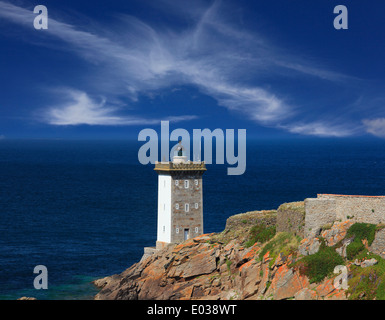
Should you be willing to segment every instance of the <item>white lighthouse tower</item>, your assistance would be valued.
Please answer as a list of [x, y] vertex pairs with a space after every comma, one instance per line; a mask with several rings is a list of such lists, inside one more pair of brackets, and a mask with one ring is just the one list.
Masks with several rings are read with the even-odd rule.
[[187, 158], [180, 140], [172, 160], [167, 162], [156, 162], [154, 170], [158, 173], [158, 193], [157, 236], [156, 247], [145, 247], [143, 259], [156, 251], [164, 248], [170, 244], [176, 244], [182, 242], [187, 239], [195, 237], [203, 234], [203, 191], [202, 176], [207, 169], [204, 162], [200, 161], [190, 161]]
[[154, 170], [158, 172], [158, 215], [156, 248], [161, 249], [172, 243], [179, 243], [187, 239], [203, 234], [203, 205], [202, 178], [203, 174], [206, 170], [205, 163], [200, 161], [194, 162], [188, 160], [180, 140], [174, 156], [171, 162], [156, 162]]

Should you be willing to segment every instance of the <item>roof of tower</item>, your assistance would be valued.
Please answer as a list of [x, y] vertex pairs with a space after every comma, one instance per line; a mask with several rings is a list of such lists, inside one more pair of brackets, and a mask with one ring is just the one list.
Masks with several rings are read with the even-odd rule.
[[205, 171], [207, 170], [205, 164], [205, 162], [191, 162], [191, 161], [179, 163], [175, 163], [170, 161], [171, 162], [157, 162], [156, 161], [154, 170], [157, 171]]

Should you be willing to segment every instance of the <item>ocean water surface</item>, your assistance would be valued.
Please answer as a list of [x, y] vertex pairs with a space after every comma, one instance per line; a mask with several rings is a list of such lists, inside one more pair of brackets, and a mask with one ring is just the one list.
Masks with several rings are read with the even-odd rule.
[[[93, 279], [121, 272], [141, 258], [144, 246], [153, 246], [156, 240], [157, 198], [157, 175], [152, 165], [141, 165], [137, 158], [138, 150], [142, 143], [135, 141], [73, 141], [51, 140], [0, 140], [0, 299], [16, 299], [22, 296], [32, 296], [41, 299], [91, 299], [97, 292], [91, 283]], [[242, 176], [227, 176], [227, 165], [209, 165], [203, 181], [204, 205], [204, 232], [219, 232], [223, 230], [228, 217], [241, 212], [264, 209], [274, 209], [284, 202], [298, 201], [324, 193], [375, 195], [385, 195], [385, 144], [383, 140], [344, 139], [338, 140], [321, 139], [257, 140], [247, 142], [247, 170]], [[48, 290], [36, 290], [33, 286], [35, 265], [45, 265], [48, 270]]]

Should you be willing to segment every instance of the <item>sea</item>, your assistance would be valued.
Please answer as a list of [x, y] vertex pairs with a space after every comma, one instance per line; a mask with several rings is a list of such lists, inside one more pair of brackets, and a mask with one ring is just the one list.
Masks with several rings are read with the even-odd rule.
[[[92, 284], [92, 280], [121, 272], [140, 260], [144, 246], [155, 246], [157, 215], [157, 175], [152, 164], [143, 165], [138, 162], [138, 151], [143, 142], [132, 140], [101, 141], [93, 140], [12, 140], [2, 139], [0, 143], [0, 300], [12, 300], [27, 296], [43, 300], [91, 300], [98, 290]], [[385, 141], [380, 139], [322, 139], [318, 138], [278, 139], [248, 139], [246, 171], [243, 175], [235, 176], [227, 175], [228, 164], [208, 164], [203, 180], [204, 233], [219, 232], [224, 230], [227, 218], [235, 214], [256, 210], [275, 209], [282, 203], [303, 200], [321, 193], [365, 195], [385, 195]], [[39, 265], [46, 266], [48, 273], [48, 289], [34, 289], [34, 281], [38, 274], [34, 273], [34, 268]]]

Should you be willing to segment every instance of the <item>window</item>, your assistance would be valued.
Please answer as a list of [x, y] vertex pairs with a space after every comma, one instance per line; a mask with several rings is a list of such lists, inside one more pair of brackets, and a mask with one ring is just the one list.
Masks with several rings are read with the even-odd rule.
[[175, 186], [178, 186], [179, 184], [179, 180], [175, 180]]
[[194, 205], [195, 209], [198, 209], [198, 203], [195, 203]]
[[163, 226], [163, 232], [165, 232], [165, 226]]
[[195, 186], [198, 186], [198, 182], [199, 183], [197, 179], [195, 179], [194, 182]]
[[195, 227], [195, 233], [198, 233], [199, 229], [198, 227]]
[[189, 205], [187, 202], [185, 205], [185, 212], [189, 212]]
[[179, 228], [176, 228], [176, 232], [178, 235], [179, 231]]
[[185, 180], [184, 183], [185, 188], [189, 188], [189, 180]]
[[179, 210], [179, 206], [178, 202], [175, 206], [175, 209], [178, 210]]

